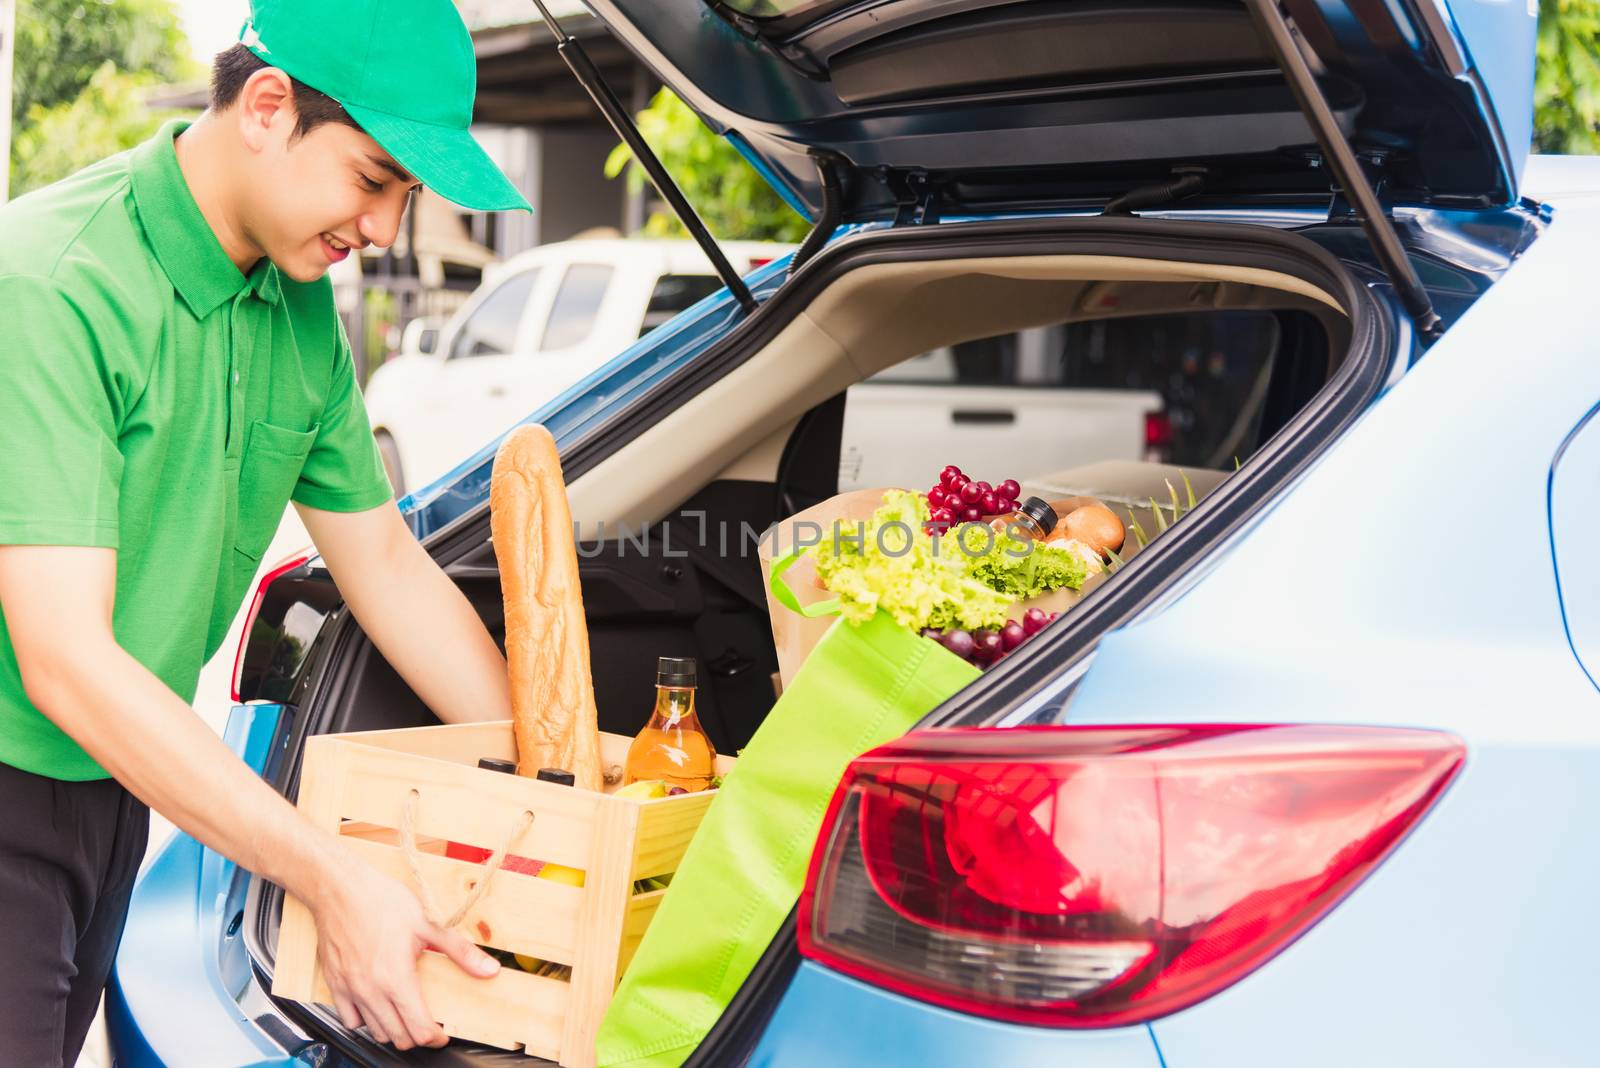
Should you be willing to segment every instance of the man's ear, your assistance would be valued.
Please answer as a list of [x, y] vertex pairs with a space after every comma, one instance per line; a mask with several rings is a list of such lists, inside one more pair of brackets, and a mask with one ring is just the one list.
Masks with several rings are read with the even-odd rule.
[[279, 68], [267, 67], [251, 75], [241, 91], [236, 108], [241, 137], [252, 150], [261, 151], [274, 139], [285, 140], [298, 123], [291, 77]]

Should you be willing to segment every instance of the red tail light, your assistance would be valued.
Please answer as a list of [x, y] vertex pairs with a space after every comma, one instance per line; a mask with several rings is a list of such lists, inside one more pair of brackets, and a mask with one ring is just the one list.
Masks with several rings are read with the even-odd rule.
[[245, 651], [249, 643], [252, 631], [267, 591], [271, 584], [285, 574], [304, 564], [312, 555], [312, 550], [307, 548], [292, 555], [263, 575], [255, 590], [244, 618], [239, 644], [237, 649], [231, 678], [230, 691], [231, 699], [236, 703], [241, 700], [240, 686]]
[[1164, 461], [1169, 454], [1173, 439], [1173, 428], [1170, 415], [1165, 411], [1146, 411], [1144, 421], [1145, 459], [1149, 461]]
[[748, 263], [747, 271], [753, 271], [773, 261], [774, 256], [754, 256], [749, 258]]
[[1465, 748], [1454, 736], [1429, 731], [1339, 726], [1145, 726], [925, 731], [867, 754], [852, 764], [834, 797], [800, 904], [799, 938], [802, 954], [860, 979], [947, 1007], [1014, 1022], [1066, 1027], [1110, 1027], [1143, 1022], [1190, 1006], [1241, 979], [1303, 933], [1378, 865], [1439, 796], [1463, 763]]

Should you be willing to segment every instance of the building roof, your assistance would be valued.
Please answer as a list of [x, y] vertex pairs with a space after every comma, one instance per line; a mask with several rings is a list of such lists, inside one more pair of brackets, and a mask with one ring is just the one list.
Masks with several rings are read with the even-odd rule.
[[[528, 0], [456, 0], [456, 5], [469, 28], [474, 31], [488, 28], [520, 24], [539, 21], [536, 10]], [[545, 0], [546, 6], [558, 21], [586, 12], [582, 0]]]
[[[478, 91], [473, 120], [478, 123], [511, 125], [590, 124], [602, 121], [598, 111], [557, 54], [554, 36], [525, 0], [458, 0], [458, 5], [472, 30], [478, 62]], [[620, 99], [627, 103], [634, 96], [635, 78], [643, 78], [652, 93], [657, 83], [578, 0], [547, 0], [547, 4], [566, 32], [580, 41]], [[152, 107], [204, 109], [209, 95], [204, 84], [159, 87], [146, 98]]]

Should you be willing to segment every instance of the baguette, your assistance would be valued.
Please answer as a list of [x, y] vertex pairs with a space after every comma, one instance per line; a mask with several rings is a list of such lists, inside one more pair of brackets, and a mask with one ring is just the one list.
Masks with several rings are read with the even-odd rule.
[[558, 767], [573, 772], [579, 789], [602, 790], [602, 775], [589, 646], [571, 518], [557, 450], [551, 433], [540, 425], [524, 425], [507, 436], [496, 453], [490, 486], [491, 532], [500, 572], [505, 612], [507, 658], [520, 774], [532, 777], [543, 767]]

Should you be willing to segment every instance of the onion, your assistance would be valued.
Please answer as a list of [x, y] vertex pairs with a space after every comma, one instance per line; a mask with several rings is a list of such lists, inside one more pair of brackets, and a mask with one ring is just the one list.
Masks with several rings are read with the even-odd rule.
[[1096, 503], [1083, 506], [1068, 513], [1055, 533], [1084, 543], [1102, 555], [1109, 549], [1115, 551], [1122, 546], [1125, 536], [1125, 529], [1121, 520], [1105, 505]]

